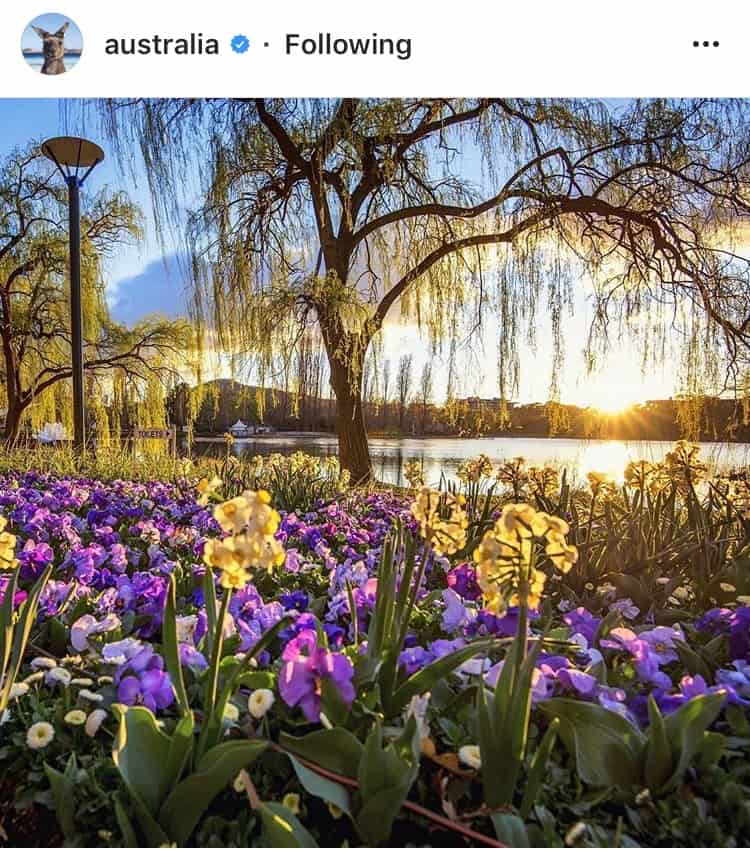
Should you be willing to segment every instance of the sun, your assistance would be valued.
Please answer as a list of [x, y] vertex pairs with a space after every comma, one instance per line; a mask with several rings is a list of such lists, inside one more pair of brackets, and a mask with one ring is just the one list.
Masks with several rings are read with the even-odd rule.
[[624, 370], [618, 373], [618, 369], [612, 369], [601, 375], [587, 387], [586, 393], [589, 406], [603, 413], [611, 415], [623, 414], [636, 405], [644, 401], [644, 387], [642, 381], [634, 377]]
[[633, 407], [638, 402], [628, 398], [618, 397], [614, 396], [598, 396], [592, 405], [598, 411], [612, 415], [621, 414]]

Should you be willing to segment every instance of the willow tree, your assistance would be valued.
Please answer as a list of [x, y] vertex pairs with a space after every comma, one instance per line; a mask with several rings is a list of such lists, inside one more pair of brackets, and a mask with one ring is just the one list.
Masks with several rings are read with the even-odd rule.
[[625, 324], [655, 352], [654, 331], [684, 330], [696, 356], [723, 345], [720, 362], [731, 369], [746, 356], [748, 344], [748, 262], [735, 240], [750, 211], [747, 107], [740, 102], [648, 100], [613, 105], [587, 100], [486, 99], [313, 100], [283, 99], [107, 102], [101, 109], [113, 143], [142, 152], [158, 209], [170, 220], [197, 173], [204, 180], [205, 200], [190, 218], [188, 229], [198, 318], [210, 329], [212, 343], [258, 355], [261, 364], [294, 338], [293, 328], [317, 323], [329, 359], [331, 384], [337, 398], [340, 459], [356, 480], [372, 474], [362, 402], [363, 363], [368, 346], [395, 310], [427, 327], [433, 343], [462, 332], [458, 316], [468, 313], [477, 328], [490, 308], [499, 312], [501, 395], [518, 380], [518, 333], [534, 325], [546, 289], [558, 358], [564, 345], [563, 321], [575, 275], [588, 277], [596, 303], [590, 349], [593, 358], [613, 323]]
[[[0, 343], [2, 347], [0, 374], [6, 406], [6, 440], [16, 441], [25, 415], [34, 404], [45, 415], [65, 401], [65, 384], [72, 377], [68, 261], [67, 198], [52, 165], [35, 149], [11, 154], [0, 167]], [[186, 322], [168, 322], [157, 318], [147, 319], [130, 328], [111, 320], [107, 309], [103, 264], [121, 245], [140, 237], [139, 212], [126, 195], [101, 192], [84, 203], [81, 228], [84, 365], [90, 387], [113, 388], [114, 377], [148, 393], [156, 380], [170, 379], [190, 342]], [[94, 403], [91, 413], [102, 423], [101, 410]]]

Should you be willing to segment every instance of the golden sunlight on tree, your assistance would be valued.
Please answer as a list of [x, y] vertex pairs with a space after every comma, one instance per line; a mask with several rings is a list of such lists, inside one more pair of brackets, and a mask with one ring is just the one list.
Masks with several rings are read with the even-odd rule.
[[[740, 101], [636, 100], [614, 107], [597, 100], [477, 99], [280, 99], [105, 102], [100, 106], [105, 128], [124, 160], [135, 150], [146, 151], [155, 207], [163, 222], [178, 220], [181, 179], [195, 168], [205, 176], [205, 199], [189, 220], [196, 317], [228, 351], [247, 351], [269, 372], [275, 356], [314, 325], [323, 341], [338, 407], [337, 426], [340, 460], [357, 481], [372, 476], [363, 405], [366, 354], [387, 319], [400, 312], [416, 320], [436, 347], [456, 344], [464, 317], [479, 329], [491, 310], [499, 319], [500, 395], [505, 398], [519, 387], [519, 339], [532, 339], [538, 315], [544, 310], [552, 317], [553, 357], [559, 363], [565, 350], [565, 321], [576, 279], [584, 275], [594, 283], [594, 317], [587, 346], [594, 353], [604, 351], [619, 332], [636, 333], [645, 358], [659, 358], [665, 334], [674, 332], [684, 340], [690, 375], [710, 373], [732, 387], [748, 364], [750, 295], [748, 259], [737, 236], [750, 217], [750, 158], [747, 105]], [[467, 174], [462, 156], [472, 154], [482, 163], [476, 175]], [[558, 394], [554, 368], [550, 397]]]
[[[24, 416], [37, 428], [45, 421], [70, 421], [69, 379], [71, 371], [66, 192], [55, 178], [50, 164], [34, 149], [12, 154], [0, 167], [0, 322], [2, 401], [7, 410], [6, 439], [12, 443], [19, 437]], [[155, 408], [163, 421], [163, 389], [178, 376], [178, 367], [184, 364], [193, 344], [192, 331], [188, 322], [146, 318], [130, 328], [111, 320], [106, 306], [103, 267], [108, 257], [125, 244], [141, 238], [140, 213], [124, 193], [101, 192], [89, 200], [82, 214], [82, 274], [85, 370], [90, 387], [97, 387], [90, 413], [105, 441], [106, 412], [101, 405], [101, 397], [111, 398], [113, 411], [128, 403], [137, 412]]]

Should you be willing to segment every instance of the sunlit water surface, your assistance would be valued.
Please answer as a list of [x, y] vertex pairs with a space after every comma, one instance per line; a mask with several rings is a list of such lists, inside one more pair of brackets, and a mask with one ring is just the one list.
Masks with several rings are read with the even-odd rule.
[[[590, 471], [606, 472], [621, 480], [624, 467], [630, 460], [639, 459], [659, 462], [674, 443], [667, 441], [619, 441], [531, 438], [492, 438], [470, 439], [448, 438], [414, 438], [394, 439], [374, 437], [370, 439], [370, 449], [376, 477], [383, 482], [404, 485], [403, 466], [406, 461], [415, 459], [422, 462], [426, 481], [436, 485], [442, 474], [449, 480], [455, 480], [455, 473], [461, 463], [482, 453], [488, 455], [494, 464], [519, 456], [524, 457], [530, 465], [540, 465], [549, 462], [566, 467], [575, 478], [582, 478]], [[336, 455], [337, 439], [331, 435], [286, 436], [274, 434], [253, 439], [235, 441], [232, 451], [239, 456], [276, 453], [289, 454], [299, 450], [318, 456]], [[701, 443], [701, 458], [715, 471], [746, 467], [750, 458], [750, 444]], [[218, 453], [224, 450], [222, 445], [201, 443], [195, 447], [202, 453]]]

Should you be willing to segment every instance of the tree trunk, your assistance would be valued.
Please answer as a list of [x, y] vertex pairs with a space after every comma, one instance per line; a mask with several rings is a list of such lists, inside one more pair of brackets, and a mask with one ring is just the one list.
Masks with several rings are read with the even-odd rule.
[[364, 483], [372, 478], [372, 466], [369, 450], [362, 399], [361, 373], [358, 375], [337, 360], [331, 359], [331, 383], [337, 399], [337, 410], [336, 423], [338, 440], [339, 458], [342, 468], [350, 472], [352, 483], [357, 484]]
[[9, 405], [6, 416], [5, 427], [5, 441], [7, 445], [12, 446], [17, 442], [20, 432], [21, 419], [23, 411], [23, 407], [16, 405]]

